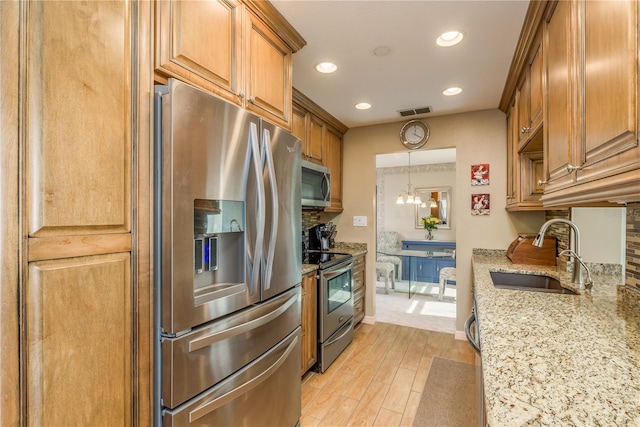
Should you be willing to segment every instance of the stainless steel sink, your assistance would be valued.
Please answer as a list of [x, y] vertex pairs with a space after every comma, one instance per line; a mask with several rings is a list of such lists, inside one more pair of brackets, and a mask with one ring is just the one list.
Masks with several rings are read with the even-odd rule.
[[528, 291], [553, 293], [570, 294], [576, 295], [576, 293], [566, 288], [562, 287], [557, 279], [548, 276], [517, 273], [495, 272], [490, 272], [494, 287], [502, 289], [510, 289]]

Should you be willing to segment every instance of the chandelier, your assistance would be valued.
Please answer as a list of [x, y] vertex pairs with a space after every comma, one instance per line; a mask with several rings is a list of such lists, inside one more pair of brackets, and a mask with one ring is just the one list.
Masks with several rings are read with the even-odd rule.
[[[422, 203], [421, 199], [419, 195], [413, 193], [411, 189], [411, 163], [410, 158], [411, 152], [408, 152], [408, 187], [407, 191], [402, 190], [397, 199], [395, 204], [414, 204], [419, 205]], [[404, 198], [402, 193], [406, 193], [406, 201]]]

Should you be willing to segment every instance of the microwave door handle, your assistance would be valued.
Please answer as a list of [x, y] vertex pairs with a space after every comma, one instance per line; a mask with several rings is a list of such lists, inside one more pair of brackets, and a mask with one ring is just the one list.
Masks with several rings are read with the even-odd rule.
[[262, 178], [262, 167], [261, 152], [258, 137], [257, 123], [250, 122], [249, 143], [251, 151], [252, 163], [256, 179], [255, 184], [257, 188], [257, 212], [255, 213], [256, 229], [255, 243], [253, 249], [253, 260], [249, 259], [251, 265], [249, 274], [250, 290], [252, 296], [258, 289], [258, 285], [260, 278], [260, 271], [259, 269], [263, 255], [262, 255], [265, 224], [264, 214], [265, 210], [265, 195], [264, 184]]
[[322, 182], [322, 186], [321, 188], [324, 201], [331, 201], [329, 200], [330, 188], [330, 184], [328, 175], [326, 173], [324, 174], [323, 175]]
[[277, 235], [279, 214], [278, 199], [279, 197], [272, 152], [271, 148], [270, 133], [268, 129], [263, 129], [263, 147], [267, 173], [269, 178], [269, 182], [271, 191], [271, 227], [268, 246], [266, 250], [266, 256], [264, 272], [264, 280], [262, 286], [264, 290], [270, 289], [272, 273], [273, 262], [275, 254], [275, 247]]

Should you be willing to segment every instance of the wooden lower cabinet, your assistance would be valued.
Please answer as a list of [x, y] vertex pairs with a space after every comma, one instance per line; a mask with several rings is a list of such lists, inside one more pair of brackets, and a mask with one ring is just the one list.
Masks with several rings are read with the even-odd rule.
[[354, 324], [357, 324], [362, 321], [365, 315], [366, 278], [365, 269], [366, 264], [364, 255], [353, 258], [354, 300]]
[[304, 375], [317, 361], [317, 286], [316, 271], [306, 274], [302, 277], [301, 292], [302, 303], [301, 310], [302, 341], [301, 350], [302, 355], [301, 366], [301, 375]]
[[88, 425], [131, 426], [132, 344], [133, 326], [132, 322], [131, 261], [129, 252], [103, 255], [34, 262], [29, 264], [29, 277], [26, 287], [26, 364], [26, 425], [50, 425], [55, 426]]

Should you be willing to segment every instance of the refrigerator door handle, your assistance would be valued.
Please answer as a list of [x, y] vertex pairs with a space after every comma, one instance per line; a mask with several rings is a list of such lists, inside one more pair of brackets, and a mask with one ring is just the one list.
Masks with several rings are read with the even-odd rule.
[[193, 352], [211, 345], [215, 343], [250, 331], [266, 324], [272, 321], [285, 312], [298, 300], [298, 296], [296, 293], [284, 303], [274, 310], [262, 316], [242, 324], [199, 338], [189, 341], [188, 351]]
[[268, 379], [282, 366], [297, 344], [299, 338], [297, 335], [288, 346], [282, 355], [273, 364], [258, 375], [241, 385], [226, 393], [219, 397], [200, 406], [189, 413], [189, 423], [192, 423], [219, 408], [238, 397], [246, 393]]
[[271, 286], [271, 281], [273, 262], [275, 254], [275, 248], [277, 236], [279, 212], [278, 203], [279, 197], [271, 146], [270, 133], [268, 129], [263, 129], [263, 146], [266, 164], [266, 168], [269, 179], [271, 194], [271, 227], [266, 254], [264, 273], [263, 289], [268, 290]]
[[256, 178], [257, 194], [257, 212], [255, 213], [256, 225], [256, 233], [255, 242], [253, 250], [253, 260], [249, 260], [252, 264], [250, 270], [250, 294], [257, 292], [260, 279], [260, 267], [263, 256], [263, 244], [265, 224], [265, 192], [263, 180], [261, 153], [258, 136], [257, 123], [250, 123], [249, 144], [251, 152], [252, 162]]

